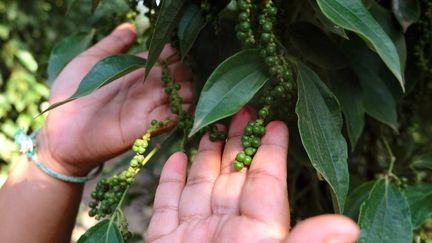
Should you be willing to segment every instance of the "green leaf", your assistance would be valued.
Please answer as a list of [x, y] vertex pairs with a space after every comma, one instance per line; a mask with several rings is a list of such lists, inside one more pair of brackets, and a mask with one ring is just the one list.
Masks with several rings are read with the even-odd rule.
[[45, 112], [71, 101], [83, 96], [85, 96], [111, 82], [137, 69], [145, 66], [146, 60], [142, 58], [132, 55], [126, 54], [120, 55], [115, 55], [107, 57], [101, 60], [97, 63], [95, 65], [83, 79], [82, 79], [78, 88], [73, 95], [65, 100], [52, 104], [49, 108], [42, 112]]
[[346, 58], [339, 48], [326, 34], [321, 31], [321, 29], [312, 24], [305, 22], [297, 22], [290, 25], [288, 30], [289, 32], [289, 37], [290, 41], [301, 57], [306, 59], [308, 61], [325, 69], [333, 70], [345, 67], [349, 64]]
[[368, 198], [361, 207], [359, 218], [359, 224], [361, 232], [359, 243], [374, 243], [378, 242], [383, 243], [405, 243], [412, 242], [412, 229], [410, 209], [407, 201], [403, 194], [393, 185], [389, 181], [384, 179], [379, 179], [374, 185], [370, 193]]
[[420, 8], [420, 4], [418, 0], [392, 0], [392, 8], [393, 14], [396, 18], [402, 27], [404, 31], [406, 31], [410, 25], [414, 23], [419, 20], [421, 12]]
[[346, 205], [344, 211], [344, 215], [349, 217], [354, 220], [357, 221], [359, 214], [360, 208], [362, 204], [369, 196], [369, 194], [375, 183], [375, 181], [369, 181], [367, 182], [362, 184], [354, 189], [348, 196], [346, 201]]
[[404, 193], [409, 203], [411, 212], [412, 219], [412, 223], [415, 228], [419, 228], [427, 219], [432, 218], [432, 184], [419, 184], [417, 185], [410, 186], [405, 189]]
[[204, 127], [212, 123], [235, 113], [242, 107], [249, 102], [258, 91], [266, 82], [269, 78], [265, 68], [265, 64], [260, 60], [262, 59], [259, 55], [259, 51], [250, 49], [241, 51], [230, 57], [223, 62], [215, 69], [206, 82], [203, 88], [196, 108], [194, 124], [189, 136], [191, 136]]
[[107, 219], [98, 223], [86, 231], [79, 239], [77, 243], [122, 243], [124, 242], [121, 234], [116, 224]]
[[47, 71], [48, 77], [48, 84], [51, 86], [53, 82], [57, 77], [64, 67], [75, 57], [83, 51], [90, 45], [94, 35], [96, 31], [92, 30], [89, 32], [79, 32], [65, 38], [59, 42], [57, 44], [52, 50], [49, 58]]
[[299, 65], [298, 88], [298, 101], [296, 107], [296, 112], [298, 116], [298, 122], [299, 130], [302, 142], [314, 168], [320, 173], [329, 184], [335, 196], [335, 200], [334, 207], [337, 212], [343, 212], [346, 197], [349, 185], [349, 177], [347, 163], [347, 144], [341, 132], [342, 128], [342, 116], [338, 101], [334, 95], [320, 79], [313, 70], [304, 65]]
[[407, 55], [406, 44], [404, 34], [402, 29], [400, 26], [396, 25], [390, 11], [380, 5], [375, 1], [371, 1], [370, 11], [373, 16], [392, 40], [396, 47], [400, 60], [402, 73], [404, 73], [406, 64]]
[[380, 59], [362, 43], [351, 40], [344, 49], [351, 62], [352, 68], [356, 74], [360, 82], [361, 87], [363, 91], [363, 103], [366, 113], [377, 120], [386, 124], [395, 130], [397, 130], [397, 106], [396, 101], [388, 85], [393, 80], [386, 80], [386, 76], [382, 74], [381, 66], [383, 65]]
[[427, 154], [423, 154], [416, 156], [413, 160], [413, 161], [410, 166], [415, 169], [425, 169], [432, 170], [432, 153], [425, 153]]
[[357, 79], [352, 78], [354, 74], [350, 71], [344, 70], [340, 70], [340, 71], [332, 73], [328, 81], [331, 89], [334, 93], [339, 101], [344, 115], [345, 121], [346, 126], [351, 145], [351, 149], [354, 150], [358, 140], [363, 131], [364, 127], [364, 121], [365, 109], [363, 103], [363, 91]]
[[150, 40], [148, 59], [145, 69], [146, 77], [156, 62], [166, 43], [172, 38], [172, 34], [174, 29], [177, 25], [179, 16], [181, 12], [182, 8], [186, 1], [184, 0], [163, 0], [160, 8], [159, 12]]
[[327, 33], [330, 33], [335, 34], [342, 38], [349, 40], [349, 38], [346, 33], [344, 29], [336, 25], [325, 16], [321, 11], [316, 1], [310, 1], [310, 5], [311, 3], [313, 10], [314, 8], [314, 15], [319, 23], [320, 23], [319, 27]]
[[187, 7], [184, 14], [180, 20], [178, 28], [178, 36], [180, 44], [180, 49], [182, 60], [187, 54], [192, 47], [201, 30], [202, 30], [206, 23], [204, 18], [199, 7], [195, 4], [190, 3]]
[[404, 90], [404, 84], [403, 69], [400, 56], [399, 55], [395, 44], [379, 24], [369, 12], [360, 0], [353, 1], [351, 0], [317, 0], [319, 6], [322, 12], [332, 21], [336, 24], [346, 29], [354, 32], [358, 34], [363, 38], [370, 42], [381, 58], [398, 80], [403, 90]]

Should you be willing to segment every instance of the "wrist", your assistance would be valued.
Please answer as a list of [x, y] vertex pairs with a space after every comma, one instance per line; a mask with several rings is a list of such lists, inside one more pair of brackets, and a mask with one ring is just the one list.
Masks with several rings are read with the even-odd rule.
[[36, 138], [37, 156], [38, 160], [43, 162], [45, 164], [52, 170], [60, 174], [68, 176], [86, 176], [93, 168], [84, 168], [84, 166], [80, 166], [76, 164], [68, 162], [64, 155], [57, 155], [52, 152], [53, 151], [52, 146], [49, 141], [49, 136], [47, 132], [42, 128], [38, 134]]

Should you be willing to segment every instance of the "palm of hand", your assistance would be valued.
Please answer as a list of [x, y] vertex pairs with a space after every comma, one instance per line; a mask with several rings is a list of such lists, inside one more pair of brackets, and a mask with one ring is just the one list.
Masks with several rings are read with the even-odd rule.
[[[162, 120], [172, 116], [169, 107], [167, 96], [164, 91], [160, 67], [154, 67], [144, 83], [144, 70], [139, 70], [131, 73], [114, 82], [109, 84], [87, 96], [71, 102], [50, 111], [46, 122], [39, 137], [46, 137], [41, 140], [50, 142], [38, 146], [47, 151], [52, 159], [77, 168], [81, 171], [88, 171], [104, 160], [112, 157], [128, 149], [133, 141], [144, 133], [152, 119]], [[82, 79], [98, 61], [107, 56], [126, 51], [133, 42], [135, 35], [132, 28], [128, 24], [117, 29], [109, 36], [76, 58], [66, 66], [54, 83], [51, 91], [50, 104], [66, 99], [74, 93]], [[186, 103], [192, 98], [189, 72], [177, 61], [173, 61], [169, 67], [172, 73], [176, 75], [176, 79], [182, 86], [180, 93]], [[167, 47], [162, 54], [161, 59], [169, 58], [175, 51]]]
[[289, 213], [286, 180], [287, 130], [282, 123], [274, 122], [267, 126], [267, 132], [250, 168], [237, 173], [232, 167], [232, 162], [235, 156], [242, 148], [240, 138], [243, 129], [251, 118], [249, 110], [244, 110], [232, 119], [228, 142], [210, 142], [207, 135], [201, 141], [199, 151], [195, 158], [186, 182], [186, 159], [184, 154], [178, 153], [172, 156], [167, 162], [162, 173], [160, 183], [155, 197], [154, 212], [147, 234], [146, 241], [152, 242], [279, 242], [286, 238], [289, 224]]

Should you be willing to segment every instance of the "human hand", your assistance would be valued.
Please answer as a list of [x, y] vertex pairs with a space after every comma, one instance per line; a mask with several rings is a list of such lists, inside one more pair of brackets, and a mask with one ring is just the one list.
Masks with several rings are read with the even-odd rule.
[[[152, 119], [163, 120], [171, 116], [167, 95], [165, 94], [161, 74], [161, 67], [154, 66], [144, 83], [144, 70], [135, 71], [109, 84], [87, 96], [68, 103], [50, 111], [47, 120], [37, 137], [39, 158], [60, 173], [72, 175], [84, 175], [103, 161], [121, 153], [128, 149], [136, 138], [140, 137], [149, 126]], [[65, 67], [52, 86], [50, 100], [51, 104], [65, 99], [72, 95], [78, 87], [81, 80], [98, 61], [105, 57], [127, 51], [136, 38], [135, 28], [130, 24], [123, 24], [118, 27], [108, 36], [78, 56]], [[182, 87], [179, 93], [185, 105], [192, 101], [192, 86], [190, 80], [190, 73], [178, 59], [170, 62], [169, 68], [176, 80]], [[167, 46], [161, 55], [160, 59], [166, 59], [174, 54], [174, 50]], [[146, 58], [147, 53], [142, 53], [138, 55]]]
[[146, 236], [147, 242], [253, 242], [293, 242], [297, 243], [342, 242], [354, 242], [358, 236], [358, 228], [352, 221], [342, 216], [326, 215], [315, 217], [301, 222], [289, 233], [290, 221], [287, 186], [287, 167], [288, 131], [286, 126], [281, 122], [271, 122], [266, 126], [267, 131], [249, 169], [244, 169], [238, 172], [233, 169], [232, 163], [237, 153], [242, 149], [241, 136], [244, 128], [253, 115], [249, 109], [245, 108], [233, 117], [229, 131], [228, 139], [225, 144], [221, 141], [215, 142], [210, 141], [207, 134], [201, 140], [198, 153], [193, 161], [189, 175], [186, 180], [187, 158], [183, 153], [175, 153], [165, 164], [155, 198], [153, 215]]

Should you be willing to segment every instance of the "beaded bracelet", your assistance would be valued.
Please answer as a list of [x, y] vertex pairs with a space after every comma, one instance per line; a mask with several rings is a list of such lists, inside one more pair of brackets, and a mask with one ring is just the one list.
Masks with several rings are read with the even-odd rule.
[[74, 183], [84, 183], [88, 181], [93, 179], [101, 173], [103, 169], [103, 164], [97, 168], [94, 172], [89, 174], [88, 176], [80, 177], [63, 175], [51, 169], [46, 165], [42, 162], [37, 159], [36, 147], [35, 138], [38, 132], [38, 131], [33, 132], [30, 136], [26, 134], [23, 129], [19, 128], [15, 135], [15, 143], [20, 146], [20, 152], [24, 154], [41, 170], [50, 176], [62, 181]]

